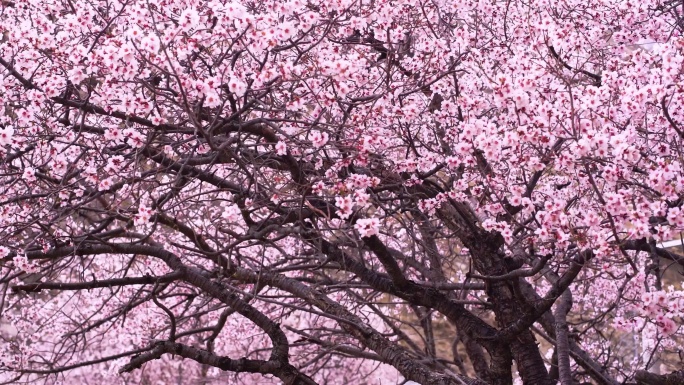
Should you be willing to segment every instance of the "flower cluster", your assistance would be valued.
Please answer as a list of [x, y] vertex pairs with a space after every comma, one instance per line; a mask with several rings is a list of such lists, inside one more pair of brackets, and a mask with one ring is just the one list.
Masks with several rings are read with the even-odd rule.
[[379, 234], [380, 223], [378, 218], [363, 218], [356, 221], [354, 227], [359, 233], [361, 237], [370, 237]]

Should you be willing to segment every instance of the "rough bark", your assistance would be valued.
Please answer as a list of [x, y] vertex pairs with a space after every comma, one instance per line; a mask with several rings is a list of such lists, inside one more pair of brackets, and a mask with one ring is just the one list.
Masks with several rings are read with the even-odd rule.
[[641, 370], [636, 372], [635, 379], [638, 385], [684, 385], [684, 370], [680, 370], [669, 374], [664, 375], [660, 375]]

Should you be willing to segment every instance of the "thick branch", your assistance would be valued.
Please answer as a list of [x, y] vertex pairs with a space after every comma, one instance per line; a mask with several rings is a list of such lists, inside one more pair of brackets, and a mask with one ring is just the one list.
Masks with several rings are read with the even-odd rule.
[[301, 373], [291, 365], [283, 365], [279, 362], [270, 360], [268, 361], [243, 358], [236, 360], [213, 354], [206, 350], [199, 349], [183, 344], [170, 341], [156, 341], [152, 349], [148, 352], [139, 355], [132, 358], [129, 363], [123, 366], [119, 371], [121, 373], [129, 372], [141, 368], [143, 364], [160, 358], [165, 354], [172, 354], [195, 361], [201, 364], [207, 365], [218, 368], [224, 371], [229, 371], [237, 373], [251, 373], [272, 374], [283, 380], [286, 384], [301, 385], [314, 385], [317, 383], [313, 379]]
[[[641, 239], [624, 241], [620, 247], [624, 250], [642, 251], [651, 253], [652, 251], [651, 245], [643, 238]], [[658, 257], [664, 258], [675, 262], [684, 268], [684, 257], [674, 253], [667, 251], [666, 249], [655, 247], [655, 251]]]
[[[287, 365], [289, 361], [289, 344], [287, 338], [277, 323], [271, 320], [258, 310], [243, 300], [236, 294], [226, 289], [217, 282], [213, 282], [198, 269], [185, 266], [178, 256], [162, 248], [153, 246], [110, 243], [106, 245], [98, 245], [82, 244], [78, 246], [60, 247], [52, 249], [46, 252], [38, 251], [30, 251], [25, 254], [29, 260], [46, 259], [56, 259], [71, 255], [83, 256], [88, 255], [115, 254], [137, 254], [153, 256], [163, 261], [174, 271], [180, 272], [182, 279], [229, 306], [263, 330], [271, 339], [273, 346], [271, 359]], [[10, 253], [9, 258], [13, 257], [16, 253]]]
[[390, 252], [387, 248], [377, 236], [373, 235], [373, 236], [363, 238], [364, 242], [373, 252], [378, 258], [394, 282], [401, 288], [405, 287], [408, 283], [407, 279], [404, 276], [398, 263], [392, 256]]
[[680, 370], [666, 375], [660, 375], [652, 373], [642, 370], [636, 372], [635, 378], [638, 385], [684, 385], [684, 370]]
[[569, 345], [569, 341], [568, 337], [569, 333], [566, 317], [572, 306], [572, 297], [570, 291], [566, 289], [561, 296], [561, 298], [557, 306], [555, 315], [556, 331], [556, 352], [558, 363], [559, 381], [560, 385], [572, 385], [572, 374], [570, 370]]
[[402, 348], [395, 343], [391, 342], [380, 333], [348, 310], [322, 293], [307, 286], [296, 280], [282, 275], [265, 272], [256, 273], [243, 269], [238, 269], [233, 276], [245, 282], [261, 282], [291, 293], [339, 319], [343, 319], [349, 322], [338, 322], [341, 327], [375, 352], [386, 362], [394, 367], [408, 379], [424, 384], [445, 385], [460, 385], [464, 383], [474, 385], [486, 385], [481, 381], [460, 376], [454, 377], [434, 372], [422, 364], [416, 361]]
[[533, 309], [527, 312], [515, 322], [500, 331], [499, 336], [505, 339], [509, 339], [513, 338], [522, 331], [526, 330], [531, 326], [545, 313], [550, 310], [558, 297], [569, 287], [580, 272], [585, 262], [593, 257], [593, 253], [589, 252], [583, 252], [577, 259], [573, 261], [570, 267], [560, 279], [555, 284], [543, 298], [535, 303]]
[[30, 284], [14, 285], [11, 287], [13, 291], [34, 292], [39, 292], [43, 290], [60, 290], [64, 291], [79, 290], [87, 290], [97, 288], [104, 288], [120, 286], [140, 285], [171, 282], [180, 278], [181, 274], [177, 271], [163, 276], [152, 276], [148, 275], [140, 277], [127, 277], [97, 281], [65, 283], [57, 282], [42, 282]]

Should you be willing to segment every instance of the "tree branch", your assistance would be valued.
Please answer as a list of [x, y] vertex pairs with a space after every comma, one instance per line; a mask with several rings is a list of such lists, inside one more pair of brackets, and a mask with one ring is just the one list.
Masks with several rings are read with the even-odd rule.
[[251, 373], [270, 374], [274, 375], [282, 380], [287, 384], [298, 385], [317, 385], [314, 380], [298, 371], [297, 369], [290, 365], [284, 365], [280, 362], [271, 360], [266, 361], [243, 358], [236, 360], [213, 354], [206, 350], [199, 349], [179, 343], [170, 341], [157, 341], [153, 343], [150, 351], [139, 355], [132, 358], [129, 363], [123, 366], [119, 371], [121, 373], [129, 372], [141, 368], [143, 364], [160, 358], [165, 354], [172, 354], [195, 361], [201, 364], [207, 365], [218, 368], [224, 371], [229, 371], [237, 373]]
[[96, 288], [105, 288], [119, 286], [141, 285], [158, 283], [165, 283], [175, 281], [181, 277], [180, 272], [173, 272], [163, 276], [152, 276], [148, 275], [140, 277], [127, 277], [97, 281], [83, 282], [64, 283], [56, 282], [42, 282], [30, 284], [14, 285], [10, 288], [16, 292], [22, 291], [25, 292], [39, 292], [43, 290], [61, 290], [65, 291], [82, 290], [88, 290]]

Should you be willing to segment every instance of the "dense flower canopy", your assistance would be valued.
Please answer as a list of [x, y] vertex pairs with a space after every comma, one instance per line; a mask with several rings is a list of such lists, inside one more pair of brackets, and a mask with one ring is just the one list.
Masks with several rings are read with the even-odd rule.
[[576, 381], [608, 385], [676, 380], [684, 334], [683, 257], [660, 246], [684, 231], [684, 80], [684, 4], [675, 0], [568, 0], [255, 0], [0, 0], [0, 344], [0, 380], [9, 383], [87, 383], [385, 384], [410, 380], [423, 384], [570, 384]]

